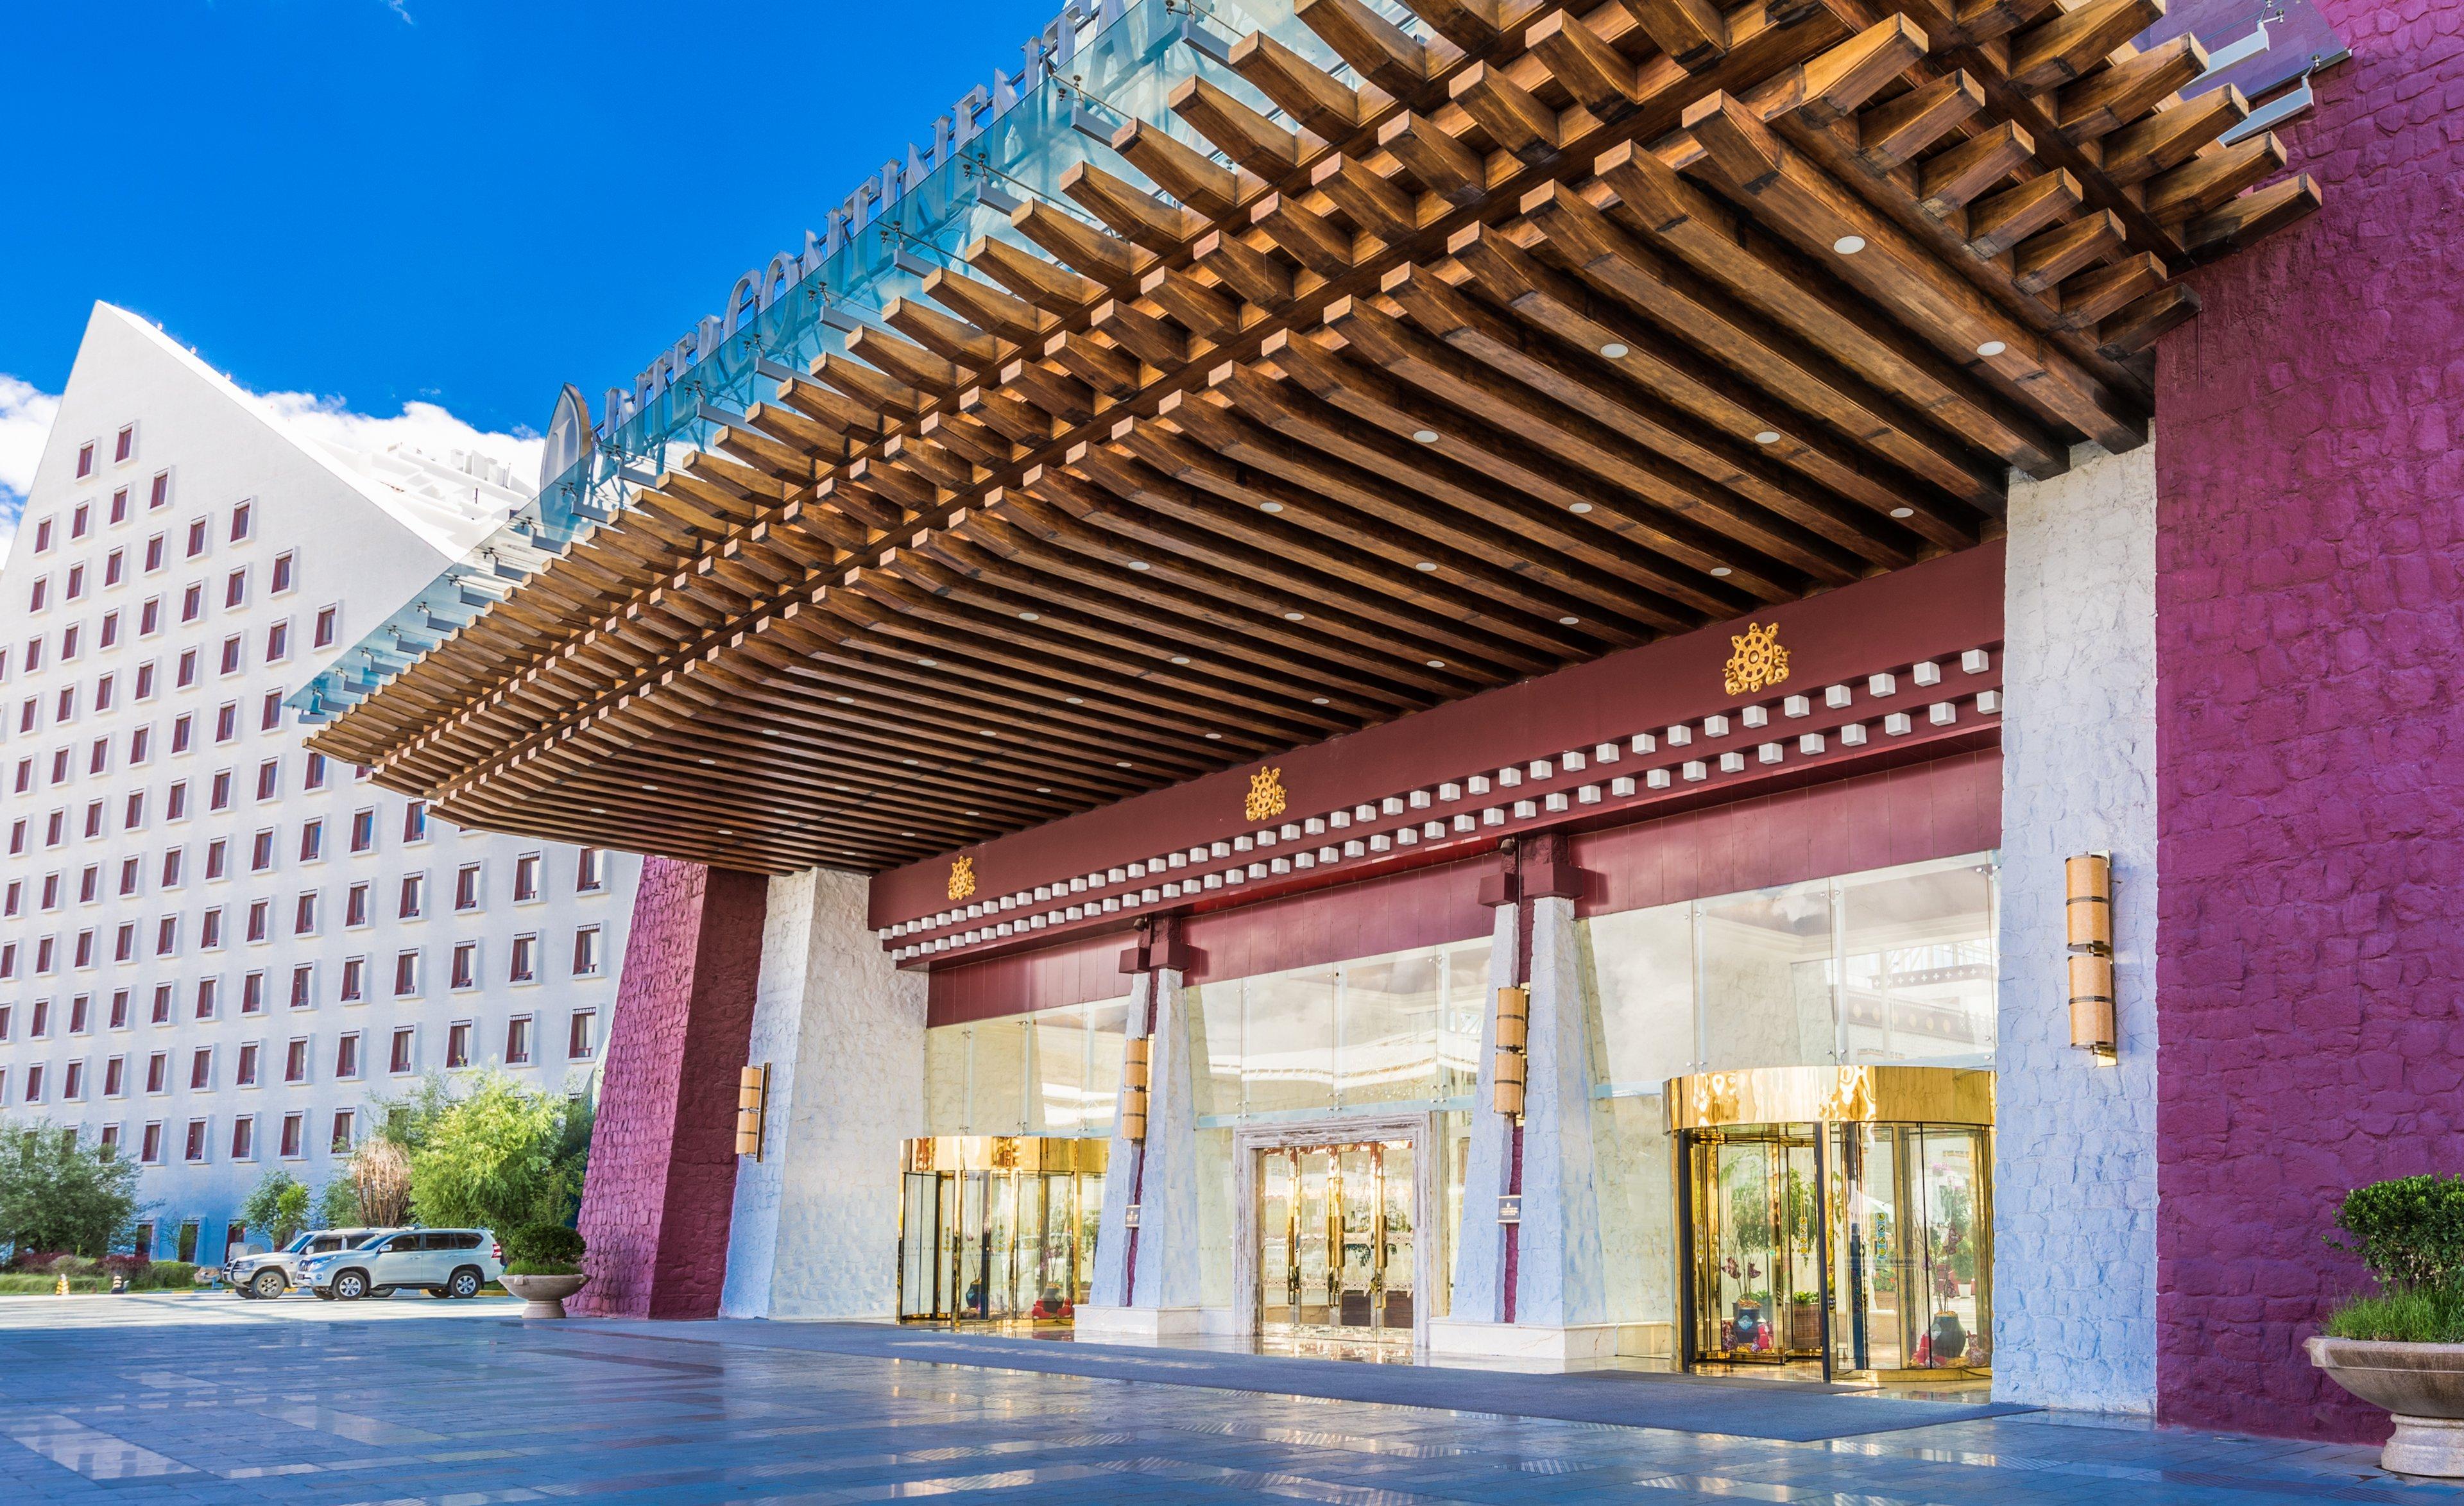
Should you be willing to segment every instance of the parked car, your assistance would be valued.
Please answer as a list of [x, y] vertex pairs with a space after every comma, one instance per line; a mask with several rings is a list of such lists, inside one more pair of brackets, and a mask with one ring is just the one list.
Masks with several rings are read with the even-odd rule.
[[232, 1254], [222, 1269], [223, 1279], [242, 1297], [271, 1299], [300, 1284], [299, 1263], [310, 1256], [342, 1251], [394, 1230], [376, 1228], [353, 1228], [305, 1231], [278, 1250], [262, 1254]]
[[472, 1297], [504, 1273], [503, 1248], [491, 1230], [414, 1229], [375, 1234], [354, 1247], [303, 1258], [298, 1267], [299, 1281], [323, 1299], [355, 1300], [366, 1296], [388, 1296], [403, 1288], [423, 1290], [437, 1297]]

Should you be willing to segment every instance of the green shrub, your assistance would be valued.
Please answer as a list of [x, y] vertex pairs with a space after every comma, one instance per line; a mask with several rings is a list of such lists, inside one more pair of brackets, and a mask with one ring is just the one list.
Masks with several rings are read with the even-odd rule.
[[2464, 1284], [2464, 1178], [2421, 1175], [2377, 1183], [2351, 1190], [2341, 1205], [2335, 1221], [2346, 1237], [2326, 1236], [2329, 1246], [2356, 1255], [2390, 1295], [2421, 1288], [2452, 1288]]
[[2350, 1297], [2330, 1315], [2323, 1328], [2329, 1336], [2343, 1339], [2428, 1343], [2464, 1343], [2464, 1291], [2439, 1287], [2414, 1287], [2389, 1291], [2382, 1296]]
[[587, 1244], [578, 1230], [557, 1223], [539, 1222], [523, 1226], [509, 1232], [503, 1237], [511, 1262], [507, 1269], [516, 1274], [555, 1274], [578, 1273]]

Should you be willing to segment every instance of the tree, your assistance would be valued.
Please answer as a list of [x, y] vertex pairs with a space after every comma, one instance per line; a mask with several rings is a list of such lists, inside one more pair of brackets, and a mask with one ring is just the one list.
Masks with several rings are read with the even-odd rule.
[[408, 1153], [397, 1142], [381, 1135], [363, 1141], [353, 1153], [346, 1172], [355, 1196], [360, 1220], [364, 1226], [378, 1228], [398, 1227], [411, 1220], [411, 1161]]
[[580, 1193], [582, 1155], [587, 1151], [587, 1110], [563, 1095], [527, 1088], [509, 1074], [492, 1070], [473, 1079], [465, 1096], [451, 1100], [434, 1118], [420, 1125], [410, 1154], [411, 1199], [422, 1223], [510, 1229], [535, 1222], [567, 1223]]
[[20, 1250], [63, 1251], [99, 1257], [126, 1233], [136, 1212], [139, 1167], [108, 1145], [80, 1145], [75, 1130], [40, 1122], [16, 1124], [0, 1121], [0, 1239]]
[[264, 1231], [275, 1249], [288, 1244], [307, 1223], [310, 1215], [310, 1198], [307, 1186], [284, 1167], [268, 1170], [241, 1207], [240, 1221], [246, 1228]]
[[317, 1199], [314, 1223], [319, 1229], [361, 1227], [359, 1194], [346, 1167], [328, 1181]]

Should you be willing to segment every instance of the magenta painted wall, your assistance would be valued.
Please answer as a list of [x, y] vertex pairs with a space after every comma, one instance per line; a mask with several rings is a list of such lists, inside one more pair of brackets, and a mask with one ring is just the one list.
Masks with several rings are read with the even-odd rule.
[[2381, 1438], [2386, 1419], [2318, 1378], [2298, 1346], [2360, 1271], [2322, 1246], [2336, 1202], [2350, 1185], [2414, 1171], [2464, 1171], [2464, 744], [2457, 720], [2464, 663], [2464, 2], [2443, 0], [2319, 0], [2356, 55], [2322, 78], [2318, 116], [2285, 133], [2293, 166], [2319, 174], [2326, 208], [2309, 222], [2194, 277], [2205, 313], [2160, 346], [2158, 426], [2159, 938], [2159, 1416], [2172, 1423], [2324, 1438]]
[[644, 862], [609, 1036], [580, 1221], [591, 1280], [568, 1310], [601, 1317], [715, 1318], [724, 1275], [735, 1181], [734, 1122], [738, 1071], [745, 1061], [760, 957], [767, 880], [754, 875], [652, 856]]

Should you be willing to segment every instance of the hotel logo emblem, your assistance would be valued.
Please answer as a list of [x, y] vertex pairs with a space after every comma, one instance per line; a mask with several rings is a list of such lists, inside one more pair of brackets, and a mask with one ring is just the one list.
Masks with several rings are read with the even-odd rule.
[[1287, 810], [1287, 793], [1280, 781], [1280, 767], [1266, 767], [1253, 774], [1244, 805], [1244, 816], [1250, 822], [1263, 822], [1280, 817]]
[[1777, 624], [1764, 625], [1749, 624], [1746, 633], [1730, 637], [1735, 651], [1725, 666], [1725, 691], [1730, 695], [1750, 695], [1788, 680], [1790, 673], [1789, 653], [1777, 643]]
[[960, 856], [953, 862], [947, 884], [947, 897], [953, 901], [970, 897], [977, 890], [977, 882], [972, 856]]

